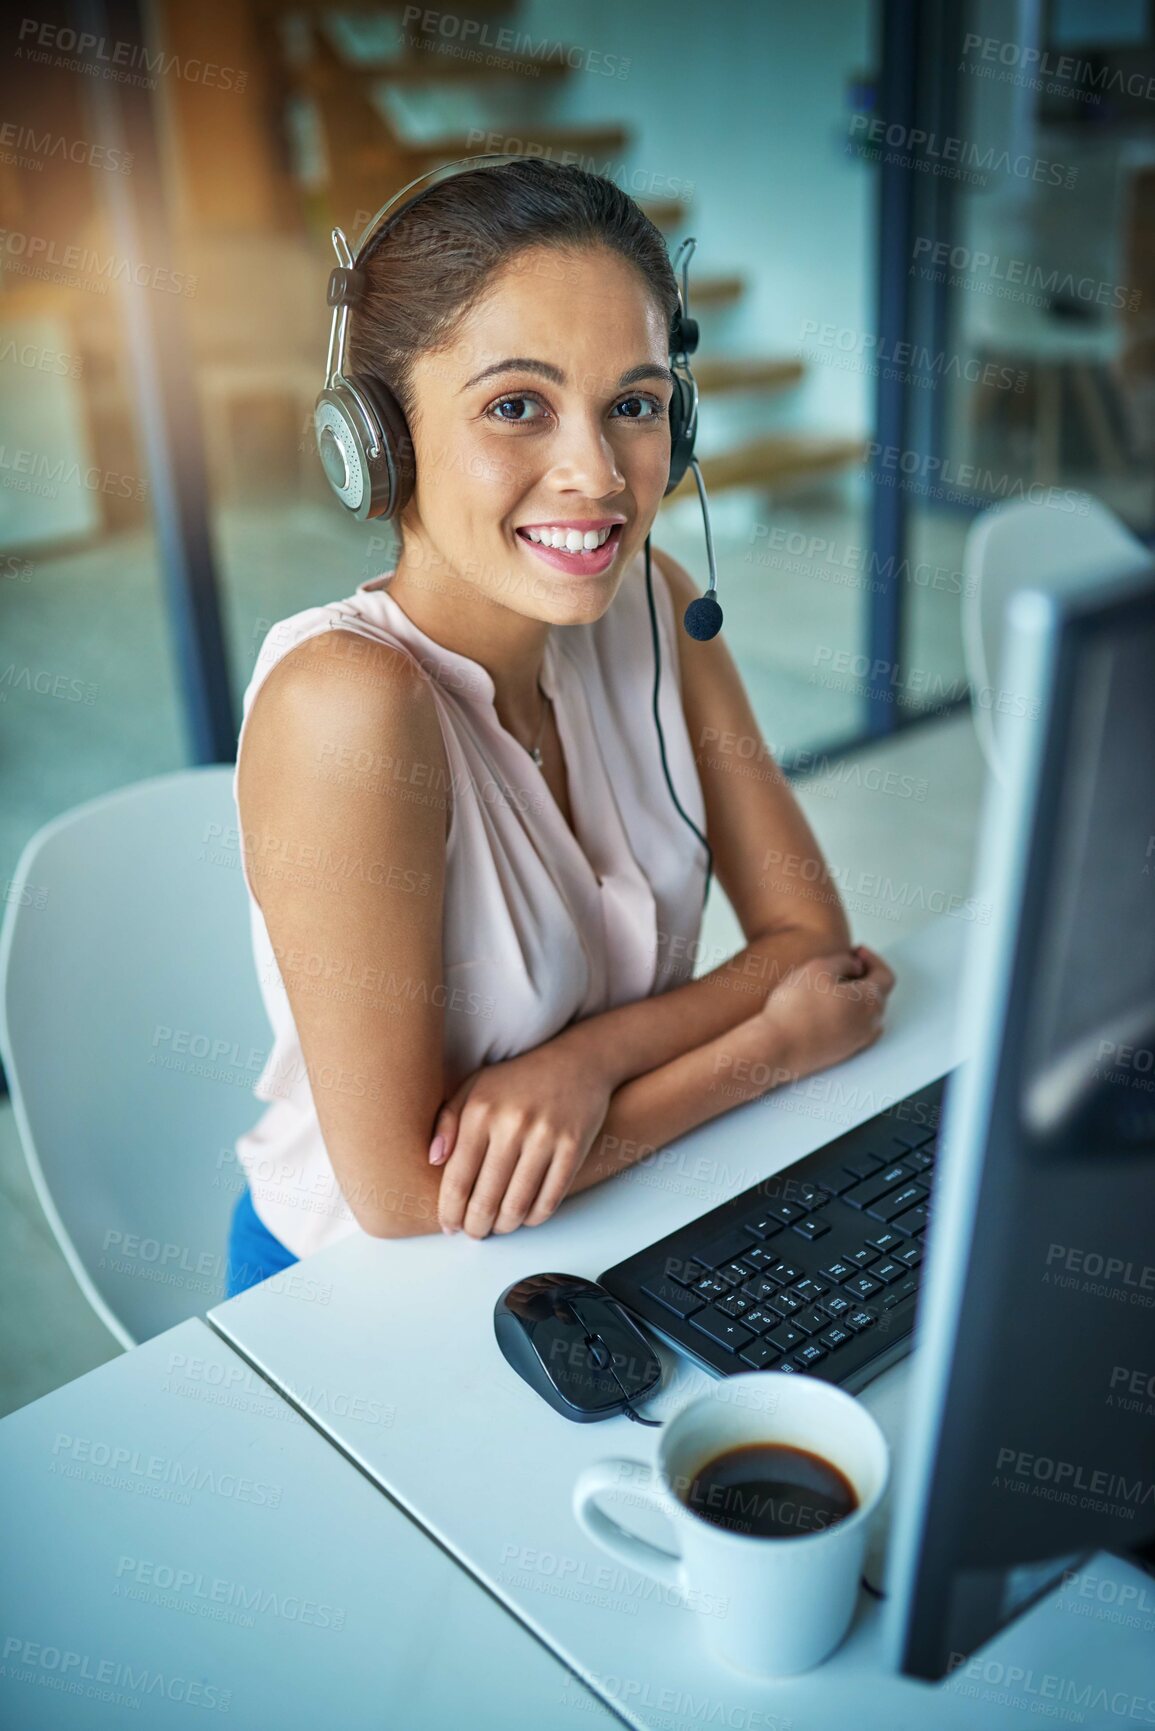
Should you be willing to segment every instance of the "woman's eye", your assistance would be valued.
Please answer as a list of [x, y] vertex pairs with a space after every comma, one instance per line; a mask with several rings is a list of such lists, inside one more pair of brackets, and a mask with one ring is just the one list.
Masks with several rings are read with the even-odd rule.
[[631, 412], [621, 417], [626, 419], [637, 420], [660, 418], [665, 412], [661, 403], [656, 399], [646, 396], [634, 396], [622, 400], [616, 405], [619, 409], [628, 408], [632, 411], [639, 407], [650, 410], [649, 414]]
[[[525, 395], [513, 395], [496, 401], [487, 411], [488, 416], [510, 424], [527, 424], [531, 420], [541, 418], [538, 414], [531, 416], [517, 412], [526, 408], [541, 409], [541, 405], [536, 398]], [[653, 397], [636, 395], [619, 400], [614, 409], [626, 411], [616, 418], [631, 420], [645, 420], [663, 418], [666, 412], [660, 401]]]
[[517, 414], [506, 414], [499, 412], [511, 405], [539, 407], [535, 399], [525, 396], [511, 396], [494, 403], [488, 412], [496, 418], [515, 424], [521, 424], [528, 418]]

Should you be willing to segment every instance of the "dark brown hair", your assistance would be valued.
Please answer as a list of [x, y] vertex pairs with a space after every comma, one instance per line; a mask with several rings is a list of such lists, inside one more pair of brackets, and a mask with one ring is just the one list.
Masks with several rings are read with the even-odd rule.
[[457, 325], [485, 293], [491, 277], [529, 247], [546, 246], [561, 252], [599, 245], [616, 251], [635, 268], [656, 302], [668, 331], [678, 307], [678, 287], [663, 237], [635, 201], [606, 178], [574, 166], [529, 158], [459, 172], [436, 184], [372, 243], [363, 264], [367, 280], [365, 296], [351, 314], [349, 333], [350, 366], [389, 385], [413, 428], [412, 368], [415, 357], [449, 342]]

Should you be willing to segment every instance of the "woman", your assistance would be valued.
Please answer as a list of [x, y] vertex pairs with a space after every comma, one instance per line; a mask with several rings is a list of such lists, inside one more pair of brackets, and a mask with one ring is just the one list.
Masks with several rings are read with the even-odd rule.
[[[666, 485], [670, 465], [668, 337], [678, 292], [662, 237], [631, 199], [603, 178], [530, 160], [463, 172], [439, 184], [385, 232], [365, 263], [370, 288], [349, 325], [352, 364], [391, 385], [412, 433], [418, 484], [401, 517], [397, 565], [343, 600], [303, 610], [268, 632], [245, 696], [235, 782], [256, 959], [276, 1040], [255, 1092], [270, 1108], [236, 1148], [247, 1178], [231, 1242], [230, 1292], [358, 1229], [382, 1237], [457, 1230], [476, 1238], [544, 1223], [567, 1195], [607, 1178], [768, 1085], [833, 1065], [877, 1039], [894, 975], [874, 952], [855, 949], [814, 837], [766, 747], [726, 644], [691, 642], [676, 624], [697, 589], [679, 563], [653, 548], [652, 577], [662, 664], [658, 701], [669, 771], [683, 808], [708, 837], [717, 874], [747, 937], [738, 955], [694, 980], [706, 860], [668, 794], [652, 710], [654, 655], [642, 552]], [[765, 874], [768, 857], [792, 862], [781, 880]]]

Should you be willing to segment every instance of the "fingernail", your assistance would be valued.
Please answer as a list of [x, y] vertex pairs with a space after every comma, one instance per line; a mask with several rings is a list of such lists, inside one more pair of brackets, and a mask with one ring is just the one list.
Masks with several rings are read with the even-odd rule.
[[453, 1235], [460, 1229], [456, 1227], [444, 1224], [442, 1226], [442, 1231], [447, 1235]]
[[446, 1141], [444, 1135], [438, 1134], [433, 1140], [429, 1152], [429, 1162], [435, 1164], [441, 1163], [445, 1155]]

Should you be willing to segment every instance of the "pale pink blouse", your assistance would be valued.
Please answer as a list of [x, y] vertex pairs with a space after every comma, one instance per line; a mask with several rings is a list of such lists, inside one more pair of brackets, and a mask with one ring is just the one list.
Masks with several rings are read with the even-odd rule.
[[[434, 641], [415, 625], [388, 591], [392, 571], [366, 581], [348, 598], [305, 609], [270, 627], [244, 694], [233, 794], [253, 699], [276, 661], [307, 637], [337, 627], [408, 651], [430, 677], [448, 760], [448, 783], [441, 789], [403, 785], [412, 770], [392, 761], [386, 740], [374, 765], [331, 766], [331, 774], [349, 773], [371, 798], [386, 791], [450, 804], [443, 928], [446, 1093], [478, 1066], [516, 1056], [550, 1038], [572, 1021], [661, 992], [692, 976], [706, 870], [704, 849], [677, 813], [664, 778], [652, 710], [653, 648], [644, 577], [638, 560], [599, 621], [550, 630], [541, 677], [560, 731], [576, 839], [530, 755], [497, 719], [492, 678], [479, 663]], [[235, 1145], [259, 1218], [301, 1258], [361, 1229], [342, 1196], [322, 1138], [300, 1042], [261, 910], [253, 896], [242, 847], [254, 956], [274, 1040], [253, 1093], [268, 1108]], [[665, 578], [654, 561], [651, 567], [661, 649], [659, 705], [670, 773], [681, 804], [700, 830], [705, 828], [703, 797], [682, 708], [674, 612]], [[352, 1073], [317, 1078], [324, 1085], [364, 1090], [367, 1080]], [[336, 852], [323, 863], [326, 874], [343, 868]]]

